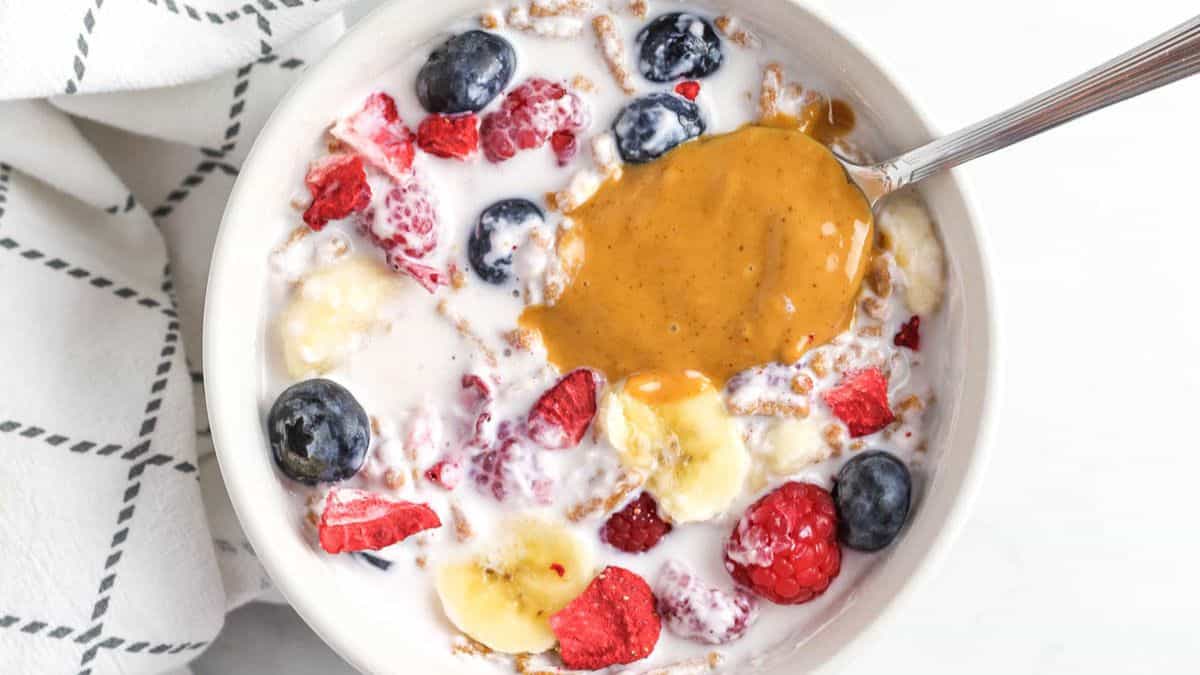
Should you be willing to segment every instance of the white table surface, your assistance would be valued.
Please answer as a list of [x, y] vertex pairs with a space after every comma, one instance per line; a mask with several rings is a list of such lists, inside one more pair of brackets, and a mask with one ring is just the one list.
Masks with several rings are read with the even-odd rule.
[[[1000, 303], [1004, 385], [990, 466], [970, 520], [939, 574], [895, 613], [850, 669], [863, 674], [1062, 673], [1200, 673], [1200, 441], [1193, 427], [1200, 417], [1200, 229], [1197, 222], [1200, 78], [1193, 78], [1089, 117], [966, 167], [991, 244]], [[1190, 17], [1199, 7], [1187, 0], [1100, 3], [1093, 0], [1010, 0], [986, 3], [957, 0], [824, 0], [835, 17], [869, 44], [945, 131], [969, 123], [1078, 73]], [[231, 615], [225, 634], [196, 664], [197, 675], [351, 673], [286, 607], [251, 606]]]

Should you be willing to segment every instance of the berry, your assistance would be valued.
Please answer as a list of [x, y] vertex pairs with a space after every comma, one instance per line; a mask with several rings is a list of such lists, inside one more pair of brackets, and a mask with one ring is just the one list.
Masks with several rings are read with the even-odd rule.
[[586, 369], [578, 369], [561, 378], [536, 401], [527, 418], [528, 434], [531, 439], [548, 449], [563, 449], [577, 446], [597, 411], [596, 395], [597, 378], [593, 371]]
[[338, 120], [330, 130], [330, 134], [351, 148], [365, 160], [397, 181], [405, 181], [409, 176], [415, 152], [413, 144], [414, 136], [400, 118], [394, 100], [387, 93], [377, 92], [367, 98], [362, 109], [353, 115]]
[[542, 469], [537, 455], [516, 437], [510, 436], [501, 440], [499, 446], [485, 451], [472, 458], [469, 473], [478, 491], [501, 502], [516, 499], [524, 503], [549, 504], [552, 500], [552, 483]]
[[663, 621], [672, 632], [686, 639], [709, 644], [724, 644], [740, 638], [757, 618], [757, 602], [753, 596], [741, 589], [735, 589], [731, 594], [704, 583], [684, 564], [671, 560], [663, 566], [654, 589], [658, 610]]
[[644, 552], [655, 546], [661, 538], [672, 530], [672, 526], [659, 516], [656, 502], [649, 493], [643, 492], [620, 511], [612, 514], [601, 528], [600, 535], [601, 539], [618, 550], [630, 553], [639, 553]]
[[437, 212], [432, 198], [421, 183], [411, 178], [394, 185], [385, 196], [382, 210], [368, 209], [360, 219], [360, 229], [378, 246], [388, 252], [398, 249], [410, 258], [421, 258], [437, 247]]
[[516, 65], [516, 54], [511, 44], [498, 35], [478, 30], [473, 30], [453, 36], [432, 52], [418, 73], [416, 81], [416, 92], [421, 105], [430, 113], [450, 114], [468, 112], [477, 112], [488, 105], [507, 85], [511, 79]]
[[386, 264], [398, 273], [406, 274], [412, 278], [427, 291], [432, 294], [440, 286], [448, 284], [447, 276], [440, 270], [413, 260], [398, 250], [392, 250], [386, 256]]
[[696, 105], [688, 100], [667, 93], [655, 93], [633, 100], [620, 112], [612, 127], [621, 157], [628, 163], [645, 163], [657, 158], [682, 143], [698, 136], [704, 132], [705, 124]]
[[567, 669], [594, 670], [618, 664], [627, 664], [649, 656], [657, 643], [661, 632], [661, 621], [656, 609], [654, 596], [648, 584], [637, 574], [619, 567], [609, 566], [593, 579], [584, 592], [549, 618], [551, 628], [559, 640], [559, 651]]
[[894, 337], [893, 342], [895, 346], [901, 347], [905, 347], [914, 351], [919, 351], [920, 345], [920, 317], [914, 314], [906, 323], [902, 324], [899, 330]]
[[293, 480], [310, 485], [320, 482], [337, 482], [353, 476], [364, 464], [370, 438], [368, 417], [363, 408], [347, 389], [327, 379], [311, 379], [291, 385], [280, 394], [269, 411], [267, 422], [269, 442], [275, 462], [283, 473]]
[[537, 148], [545, 144], [555, 132], [578, 132], [588, 125], [588, 114], [581, 99], [562, 85], [542, 78], [530, 78], [509, 92], [499, 110], [490, 113], [483, 118], [480, 131], [484, 155], [490, 162], [497, 163], [513, 157], [518, 151]]
[[570, 131], [555, 131], [550, 138], [550, 145], [555, 154], [556, 160], [558, 166], [565, 166], [574, 158], [578, 150], [576, 135]]
[[371, 201], [371, 191], [367, 181], [362, 159], [354, 155], [339, 153], [326, 156], [312, 163], [305, 177], [305, 182], [313, 201], [302, 215], [304, 220], [314, 232], [321, 230], [329, 220], [341, 219], [366, 208]]
[[494, 284], [502, 284], [509, 279], [514, 253], [530, 229], [544, 222], [544, 215], [541, 209], [529, 200], [516, 198], [499, 201], [489, 206], [482, 213], [468, 240], [468, 259], [471, 267], [483, 281]]
[[844, 464], [837, 476], [833, 493], [839, 520], [839, 537], [846, 546], [857, 550], [874, 551], [881, 549], [892, 542], [906, 521], [910, 505], [911, 489], [911, 476], [905, 464], [892, 455], [882, 451], [869, 451], [856, 456]]
[[454, 490], [462, 480], [465, 469], [457, 458], [446, 458], [437, 462], [424, 472], [425, 477], [432, 483], [446, 490]]
[[674, 89], [676, 93], [690, 101], [694, 101], [699, 94], [701, 87], [700, 83], [694, 80], [689, 80], [678, 83]]
[[888, 404], [888, 380], [877, 367], [871, 367], [858, 371], [847, 373], [838, 385], [828, 390], [822, 395], [822, 399], [830, 408], [836, 417], [847, 425], [851, 437], [858, 437], [871, 434], [885, 427], [896, 419]]
[[416, 533], [442, 525], [436, 513], [426, 505], [388, 499], [372, 493], [360, 490], [335, 488], [328, 493], [318, 527], [320, 545], [328, 553], [339, 553], [349, 551], [377, 550], [399, 542]]
[[747, 509], [733, 530], [725, 546], [725, 566], [735, 581], [762, 597], [779, 604], [797, 604], [809, 601], [823, 593], [840, 571], [841, 552], [837, 542], [837, 522], [834, 504], [829, 493], [815, 484], [788, 482], [758, 500]]
[[476, 151], [479, 142], [478, 119], [474, 113], [453, 116], [433, 114], [425, 118], [418, 127], [417, 144], [423, 151], [439, 157], [464, 159]]
[[712, 25], [705, 19], [693, 14], [675, 12], [656, 17], [636, 35], [636, 41], [640, 46], [639, 71], [649, 80], [655, 82], [669, 82], [679, 78], [699, 79], [712, 74], [720, 67], [723, 57], [720, 40]]

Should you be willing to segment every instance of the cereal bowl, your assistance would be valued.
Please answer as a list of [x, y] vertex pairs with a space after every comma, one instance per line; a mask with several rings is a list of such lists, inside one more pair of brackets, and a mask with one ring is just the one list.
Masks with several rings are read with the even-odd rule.
[[[271, 373], [279, 368], [271, 354], [271, 267], [263, 262], [301, 219], [291, 204], [328, 126], [411, 54], [426, 53], [444, 37], [446, 26], [460, 26], [486, 6], [470, 0], [449, 0], [435, 5], [398, 1], [386, 4], [351, 30], [319, 63], [314, 64], [275, 110], [244, 164], [226, 210], [213, 257], [205, 318], [204, 359], [209, 411], [218, 458], [229, 494], [249, 539], [276, 585], [311, 627], [345, 659], [364, 672], [501, 672], [491, 660], [455, 654], [443, 637], [453, 630], [432, 592], [415, 592], [354, 571], [316, 548], [296, 507], [297, 494], [284, 482], [273, 463], [264, 421], [269, 403], [263, 392], [277, 393]], [[982, 233], [959, 177], [948, 173], [920, 184], [920, 198], [936, 222], [946, 261], [946, 293], [927, 347], [928, 369], [937, 386], [919, 463], [914, 465], [914, 499], [908, 525], [893, 545], [868, 559], [851, 553], [847, 567], [855, 570], [792, 619], [770, 619], [777, 632], [770, 648], [729, 661], [737, 672], [786, 673], [832, 668], [849, 658], [872, 626], [937, 565], [964, 519], [983, 468], [996, 377], [995, 314]], [[935, 135], [914, 105], [864, 49], [804, 4], [776, 0], [751, 0], [735, 4], [739, 22], [767, 41], [786, 45], [788, 60], [811, 65], [803, 77], [850, 104], [863, 124], [856, 150], [877, 158], [917, 145]], [[435, 337], [417, 331], [399, 337], [398, 347], [420, 354]], [[731, 4], [699, 2], [686, 5], [717, 15]], [[499, 183], [520, 182], [519, 169], [509, 169]], [[675, 2], [651, 2], [653, 13], [671, 10]], [[395, 389], [422, 387], [419, 382], [391, 382]], [[736, 62], [724, 66], [727, 72], [738, 73]], [[594, 37], [579, 37], [591, 50]]]

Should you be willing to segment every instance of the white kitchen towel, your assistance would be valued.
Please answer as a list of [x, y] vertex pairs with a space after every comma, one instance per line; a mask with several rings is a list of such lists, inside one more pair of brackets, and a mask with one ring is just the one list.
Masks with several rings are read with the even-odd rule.
[[0, 571], [0, 674], [178, 672], [217, 636], [227, 610], [272, 591], [229, 507], [212, 454], [204, 413], [200, 329], [209, 256], [224, 202], [250, 145], [280, 95], [343, 31], [340, 0], [0, 0]]

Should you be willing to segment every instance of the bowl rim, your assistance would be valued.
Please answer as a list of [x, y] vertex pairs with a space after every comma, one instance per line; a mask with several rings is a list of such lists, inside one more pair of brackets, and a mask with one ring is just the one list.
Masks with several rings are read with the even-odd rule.
[[[238, 483], [236, 451], [243, 431], [226, 419], [225, 355], [225, 312], [216, 289], [226, 288], [225, 278], [239, 253], [231, 248], [229, 230], [241, 203], [251, 197], [248, 176], [270, 138], [284, 134], [284, 119], [295, 116], [303, 101], [319, 92], [319, 83], [335, 74], [336, 57], [379, 30], [384, 22], [399, 17], [402, 6], [416, 0], [390, 0], [381, 4], [348, 30], [318, 61], [314, 62], [277, 103], [247, 155], [224, 210], [213, 250], [203, 317], [203, 369], [212, 438], [222, 477], [239, 522], [269, 577], [298, 614], [340, 657], [362, 672], [371, 672], [379, 662], [353, 650], [343, 628], [330, 613], [321, 610], [314, 595], [304, 589], [298, 575], [288, 572], [288, 562], [271, 547], [271, 541], [278, 536], [250, 504], [250, 486]], [[1001, 377], [997, 324], [1000, 314], [990, 260], [992, 251], [980, 220], [971, 187], [957, 170], [945, 174], [950, 190], [957, 195], [967, 217], [956, 225], [970, 229], [979, 258], [974, 281], [984, 302], [984, 326], [979, 326], [987, 353], [974, 442], [964, 473], [955, 485], [939, 529], [907, 577], [884, 598], [871, 615], [859, 621], [850, 635], [836, 649], [819, 659], [818, 670], [835, 671], [844, 668], [857, 654], [861, 646], [941, 567], [976, 502], [990, 453]], [[793, 5], [841, 40], [899, 94], [930, 137], [938, 135], [923, 108], [909, 97], [910, 88], [846, 26], [835, 19], [827, 8], [805, 0], [760, 0]], [[479, 0], [453, 0], [443, 5], [466, 6], [479, 5]]]

